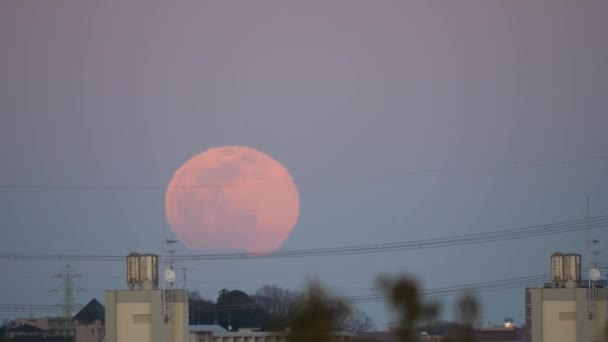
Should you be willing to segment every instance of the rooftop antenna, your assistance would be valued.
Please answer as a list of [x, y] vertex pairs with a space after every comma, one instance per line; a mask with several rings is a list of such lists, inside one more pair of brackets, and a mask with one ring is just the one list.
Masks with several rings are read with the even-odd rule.
[[[164, 304], [163, 306], [165, 311], [164, 316], [164, 320], [166, 323], [173, 320], [173, 286], [176, 278], [175, 273], [173, 269], [175, 250], [174, 244], [179, 241], [166, 239], [166, 244], [169, 245], [169, 268], [164, 271], [164, 276], [165, 284], [168, 284], [168, 289], [167, 286], [164, 290]], [[170, 323], [168, 331], [169, 336], [173, 336], [172, 329], [171, 330], [172, 325]]]
[[[165, 227], [164, 223], [166, 222], [165, 211], [161, 209], [161, 213], [162, 218], [160, 222], [160, 233], [161, 241], [160, 239], [161, 245], [161, 261], [162, 273], [164, 276], [166, 261], [166, 245], [165, 241], [167, 240], [166, 235]], [[162, 307], [162, 314], [163, 318], [167, 317], [167, 310], [166, 291], [167, 285], [166, 281], [166, 277], [163, 277], [163, 282], [161, 299]], [[165, 203], [165, 193], [163, 192], [161, 203], [161, 206], [164, 207]]]
[[[175, 274], [173, 270], [173, 264], [175, 252], [173, 245], [179, 241], [173, 240], [168, 240], [164, 224], [166, 222], [165, 211], [162, 209], [162, 218], [160, 228], [161, 237], [162, 259], [163, 274], [164, 285], [161, 291], [162, 313], [164, 323], [168, 326], [165, 337], [168, 342], [173, 341], [173, 323], [167, 324], [168, 323], [173, 321], [173, 293], [172, 289], [175, 279]], [[169, 269], [166, 268], [167, 264], [167, 244], [169, 247]], [[166, 194], [163, 191], [162, 204], [164, 208]]]
[[178, 243], [180, 241], [176, 240], [172, 240], [168, 239], [166, 241], [167, 245], [169, 245], [169, 267], [172, 271], [173, 269], [174, 263], [175, 249], [174, 244]]
[[589, 273], [588, 274], [587, 300], [588, 302], [588, 316], [589, 320], [593, 320], [593, 313], [591, 293], [591, 278], [590, 274], [591, 270], [591, 231], [589, 221], [589, 197], [587, 197], [586, 206], [586, 214], [587, 236], [587, 255], [588, 267], [587, 269]]
[[587, 227], [588, 261], [588, 286], [587, 290], [588, 308], [588, 314], [589, 320], [593, 320], [595, 312], [597, 296], [596, 291], [596, 282], [601, 279], [601, 274], [598, 268], [597, 261], [599, 254], [599, 250], [594, 247], [600, 241], [591, 238], [590, 209], [590, 204], [589, 197], [587, 197], [587, 211], [586, 215]]
[[[588, 270], [592, 269], [591, 268], [591, 228], [589, 219], [590, 213], [590, 202], [589, 197], [587, 197], [586, 206], [586, 216], [587, 234], [588, 262]], [[591, 280], [589, 276], [588, 278], [588, 288], [592, 287], [591, 286]]]
[[180, 267], [179, 270], [181, 270], [183, 273], [183, 289], [187, 289], [187, 273], [186, 271], [190, 268], [186, 267]]

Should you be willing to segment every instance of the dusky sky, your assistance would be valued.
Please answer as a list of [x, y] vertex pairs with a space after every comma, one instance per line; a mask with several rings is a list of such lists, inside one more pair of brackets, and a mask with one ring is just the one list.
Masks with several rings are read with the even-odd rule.
[[[607, 2], [602, 0], [476, 1], [135, 1], [131, 0], [87, 1], [3, 0], [0, 6], [0, 250], [5, 253], [125, 254], [132, 251], [161, 252], [161, 235], [170, 233], [163, 214], [163, 189], [179, 166], [198, 153], [221, 145], [245, 145], [261, 150], [286, 165], [298, 187], [301, 207], [298, 224], [281, 249], [287, 250], [415, 240], [498, 230], [584, 218], [589, 197], [592, 217], [608, 213], [608, 99]], [[403, 273], [416, 275], [427, 289], [549, 273], [549, 255], [556, 251], [586, 253], [586, 232], [462, 246], [383, 253], [307, 258], [187, 262], [189, 287], [214, 300], [221, 288], [253, 291], [265, 283], [297, 289], [313, 276], [343, 296], [372, 295], [376, 275]], [[61, 270], [65, 263], [0, 260], [0, 304], [54, 305], [63, 299], [47, 291], [60, 283], [48, 276]], [[75, 262], [71, 265], [84, 276], [77, 283], [88, 291], [77, 295], [83, 305], [93, 296], [102, 302], [104, 289], [125, 289], [123, 262]], [[512, 317], [521, 325], [524, 319], [524, 287], [482, 294], [482, 322]], [[362, 305], [382, 330], [390, 320], [382, 302]], [[593, 231], [604, 251], [608, 242], [605, 230]], [[0, 319], [30, 314], [0, 311]], [[450, 318], [452, 297], [446, 297], [445, 313]]]

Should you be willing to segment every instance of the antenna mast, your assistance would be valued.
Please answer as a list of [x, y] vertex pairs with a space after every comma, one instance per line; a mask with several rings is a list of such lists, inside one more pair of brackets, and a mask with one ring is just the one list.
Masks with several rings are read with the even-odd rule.
[[588, 266], [587, 270], [588, 284], [587, 290], [588, 312], [588, 316], [589, 320], [593, 320], [593, 303], [591, 285], [591, 278], [590, 274], [591, 268], [591, 231], [589, 221], [589, 197], [587, 197], [586, 206], [586, 213], [587, 235], [587, 256]]
[[[589, 197], [587, 197], [586, 208], [586, 216], [587, 234], [587, 238], [588, 258], [587, 256], [588, 262], [588, 272], [591, 268], [591, 229], [589, 219], [590, 214], [589, 205]], [[588, 289], [592, 288], [591, 287], [591, 280], [589, 276], [588, 278]]]
[[187, 270], [190, 268], [186, 267], [180, 267], [179, 270], [181, 270], [183, 273], [183, 289], [187, 289]]
[[168, 323], [167, 329], [169, 342], [173, 341], [174, 309], [174, 292], [173, 287], [175, 280], [174, 265], [175, 247], [174, 245], [179, 241], [175, 240], [171, 240], [167, 239], [165, 242], [169, 247], [169, 269], [166, 269], [164, 273], [165, 283], [165, 287], [168, 283], [168, 289], [167, 287], [163, 290], [164, 310], [164, 319], [165, 323]]
[[586, 212], [588, 247], [588, 286], [587, 290], [588, 310], [588, 314], [589, 320], [593, 320], [597, 304], [597, 298], [596, 281], [600, 279], [600, 273], [598, 269], [597, 261], [599, 254], [599, 250], [594, 246], [600, 241], [596, 240], [592, 240], [591, 234], [590, 213], [590, 202], [588, 197], [587, 200], [587, 214]]
[[[180, 241], [176, 240], [171, 240], [167, 239], [166, 242], [169, 246], [169, 269], [172, 270], [174, 269], [174, 261], [175, 251], [174, 244], [178, 243]], [[172, 285], [173, 284], [169, 285], [172, 286]]]

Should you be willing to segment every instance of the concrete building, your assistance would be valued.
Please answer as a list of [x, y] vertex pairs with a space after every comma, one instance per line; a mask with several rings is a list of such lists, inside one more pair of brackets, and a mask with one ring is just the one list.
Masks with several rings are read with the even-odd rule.
[[27, 318], [17, 318], [15, 321], [15, 325], [18, 326], [27, 324], [36, 327], [45, 331], [45, 336], [58, 336], [62, 326], [62, 319], [59, 317], [29, 317]]
[[[211, 339], [205, 340], [193, 340], [196, 342], [286, 342], [287, 332], [230, 332], [226, 331], [224, 332], [216, 332], [211, 334]], [[334, 342], [351, 342], [355, 337], [355, 335], [347, 333], [336, 332], [332, 334]]]
[[212, 342], [214, 333], [226, 332], [227, 330], [221, 326], [216, 324], [211, 325], [201, 324], [195, 325], [189, 325], [189, 342]]
[[[237, 332], [229, 331], [218, 325], [190, 325], [190, 333], [189, 342], [285, 342], [286, 340], [287, 332], [264, 332], [256, 331], [253, 329], [241, 329]], [[334, 342], [352, 342], [356, 335], [344, 332], [333, 332]]]
[[[130, 254], [127, 258], [127, 283], [129, 290], [109, 290], [105, 292], [105, 342], [188, 342], [188, 296], [186, 290], [166, 289], [158, 289], [158, 256], [149, 254]], [[166, 275], [166, 282], [172, 285], [175, 275], [170, 269]]]
[[528, 342], [591, 342], [600, 341], [606, 322], [606, 288], [596, 288], [596, 302], [595, 313], [590, 316], [588, 300], [589, 289], [584, 287], [576, 288], [530, 288], [526, 290], [526, 306], [528, 337]]
[[581, 268], [580, 255], [555, 253], [551, 257], [551, 281], [540, 288], [526, 288], [526, 310], [527, 342], [596, 342], [602, 339], [607, 321], [606, 308], [607, 303], [606, 289], [603, 282], [583, 280], [581, 276]]
[[103, 342], [105, 335], [105, 308], [95, 299], [93, 299], [75, 315], [73, 319], [75, 322], [75, 342]]
[[[358, 335], [360, 336], [352, 341], [373, 342], [400, 342], [399, 337], [392, 331], [384, 331], [380, 332], [369, 332]], [[424, 341], [420, 338], [419, 336], [419, 341]]]
[[46, 334], [45, 330], [29, 324], [21, 324], [9, 329], [5, 332], [6, 336], [11, 339], [21, 337], [42, 337]]
[[512, 326], [505, 327], [504, 325], [500, 327], [487, 327], [480, 329], [475, 332], [476, 341], [481, 342], [521, 342], [525, 341], [525, 329]]
[[188, 305], [187, 292], [183, 290], [113, 290], [105, 292], [106, 342], [165, 342], [169, 340], [175, 342], [186, 342], [188, 338]]

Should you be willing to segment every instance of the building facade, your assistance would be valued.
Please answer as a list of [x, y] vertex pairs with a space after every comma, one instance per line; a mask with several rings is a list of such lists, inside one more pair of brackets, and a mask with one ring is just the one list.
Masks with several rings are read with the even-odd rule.
[[77, 315], [74, 316], [73, 320], [75, 323], [75, 342], [103, 342], [105, 335], [105, 308], [96, 299], [92, 299], [88, 304], [79, 311]]
[[[200, 331], [198, 332], [191, 332], [190, 338], [189, 342], [287, 342], [287, 332], [230, 332], [226, 331], [222, 332], [204, 332]], [[332, 334], [332, 340], [335, 342], [352, 342], [356, 335], [346, 333], [337, 332]]]
[[22, 337], [20, 338], [29, 337], [42, 337], [46, 335], [46, 331], [45, 330], [32, 325], [25, 323], [27, 324], [21, 324], [7, 330], [5, 333], [7, 337], [12, 339]]
[[551, 256], [551, 282], [537, 288], [527, 288], [525, 296], [526, 312], [527, 342], [597, 342], [604, 340], [607, 321], [607, 289], [604, 282], [598, 279], [586, 280], [581, 279], [581, 255], [556, 253]]
[[31, 317], [27, 318], [17, 318], [15, 321], [15, 325], [18, 326], [26, 324], [36, 327], [45, 331], [45, 336], [58, 336], [62, 330], [62, 326], [63, 320], [59, 317]]
[[[232, 331], [228, 331], [219, 325], [191, 325], [189, 328], [189, 342], [285, 342], [287, 337], [287, 332], [262, 332], [251, 329], [240, 329], [236, 332]], [[334, 332], [332, 334], [334, 342], [351, 342], [356, 335], [345, 332]]]
[[221, 326], [216, 324], [211, 325], [201, 324], [195, 325], [189, 325], [189, 342], [212, 342], [214, 333], [226, 332], [228, 331]]
[[188, 292], [184, 289], [171, 289], [175, 276], [173, 269], [166, 269], [165, 274], [165, 280], [170, 289], [159, 289], [158, 284], [158, 255], [148, 254], [131, 253], [126, 258], [127, 290], [111, 290], [105, 291], [105, 342], [188, 342]]
[[111, 290], [105, 292], [105, 342], [165, 342], [169, 340], [176, 342], [188, 342], [188, 298], [186, 290], [163, 290], [153, 289], [151, 290]]
[[526, 314], [528, 334], [528, 342], [592, 342], [601, 341], [606, 326], [606, 288], [595, 288], [596, 297], [591, 309], [588, 298], [590, 290], [584, 287], [576, 288], [527, 288], [526, 293]]

